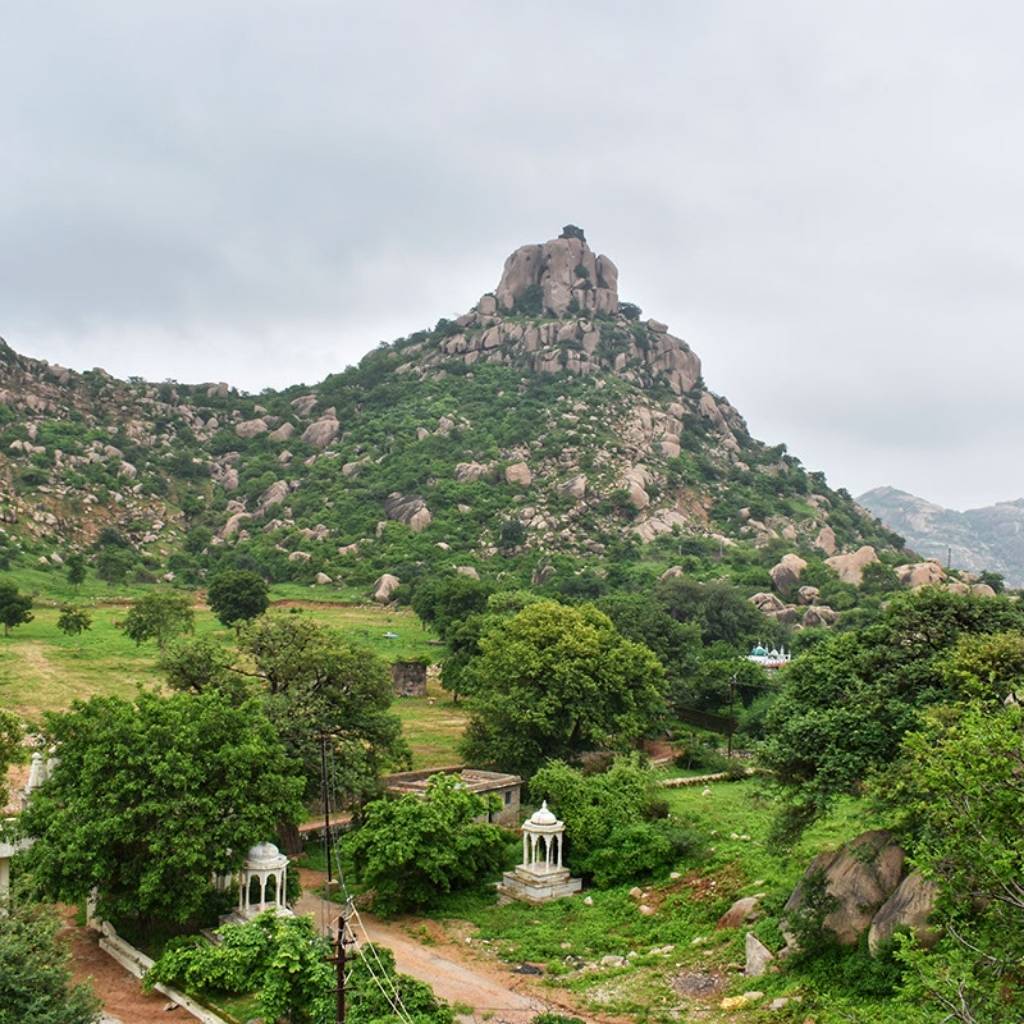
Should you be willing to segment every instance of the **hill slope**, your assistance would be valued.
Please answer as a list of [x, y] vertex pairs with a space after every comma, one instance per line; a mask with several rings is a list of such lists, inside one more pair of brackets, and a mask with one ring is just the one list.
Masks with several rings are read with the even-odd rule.
[[408, 577], [440, 569], [531, 575], [640, 557], [671, 563], [683, 550], [720, 552], [737, 541], [742, 549], [892, 547], [901, 541], [779, 447], [769, 447], [752, 438], [739, 411], [704, 385], [698, 355], [661, 325], [618, 297], [618, 272], [610, 259], [593, 253], [576, 228], [556, 240], [520, 248], [508, 258], [498, 286], [465, 315], [381, 347], [311, 390], [296, 387], [249, 396], [226, 385], [118, 381], [100, 369], [79, 373], [0, 348], [0, 517], [6, 525], [8, 557], [51, 563], [73, 549], [121, 548], [130, 572], [142, 578], [171, 572], [194, 581], [222, 563], [253, 565], [275, 580], [339, 582], [363, 587], [384, 570]]
[[953, 565], [975, 572], [988, 570], [1001, 573], [1012, 586], [1024, 586], [1024, 498], [962, 512], [947, 509], [904, 491], [889, 487], [878, 487], [860, 496], [857, 501], [891, 528], [904, 535], [911, 547], [922, 554], [945, 562], [949, 557]]

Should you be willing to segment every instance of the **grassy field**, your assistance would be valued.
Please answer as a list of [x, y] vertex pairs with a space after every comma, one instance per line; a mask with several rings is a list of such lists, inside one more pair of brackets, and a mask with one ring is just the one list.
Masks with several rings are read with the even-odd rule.
[[[31, 722], [40, 722], [43, 712], [66, 709], [75, 700], [101, 694], [130, 698], [139, 687], [161, 686], [155, 642], [137, 646], [117, 628], [132, 600], [148, 588], [111, 589], [94, 581], [75, 593], [53, 573], [22, 571], [16, 581], [22, 590], [35, 593], [34, 620], [0, 637], [0, 707], [14, 711]], [[272, 612], [308, 616], [339, 630], [347, 639], [375, 652], [387, 661], [425, 658], [437, 662], [444, 651], [412, 611], [327, 600], [331, 595], [318, 589], [312, 598], [309, 587], [285, 586], [271, 591]], [[402, 718], [416, 768], [454, 763], [458, 759], [455, 747], [466, 719], [439, 686], [432, 682], [428, 698], [396, 698], [394, 709]], [[92, 628], [80, 637], [68, 638], [56, 628], [60, 604], [69, 601], [87, 607], [92, 616]], [[204, 606], [196, 605], [195, 633], [222, 637], [227, 644], [233, 637]]]
[[[830, 817], [810, 828], [793, 850], [785, 851], [767, 841], [775, 806], [759, 780], [713, 783], [707, 796], [701, 786], [664, 790], [673, 813], [689, 820], [708, 840], [704, 852], [676, 866], [680, 878], [660, 878], [644, 886], [644, 902], [657, 909], [652, 916], [641, 915], [627, 885], [588, 892], [592, 906], [579, 897], [539, 906], [514, 902], [499, 906], [491, 894], [452, 896], [434, 915], [450, 937], [471, 947], [480, 958], [542, 965], [547, 985], [569, 992], [586, 1010], [645, 1022], [700, 1021], [802, 1022], [809, 1018], [820, 1024], [877, 1024], [898, 1020], [903, 1024], [924, 1020], [910, 1007], [894, 1006], [884, 993], [872, 991], [874, 962], [860, 954], [750, 979], [737, 972], [744, 961], [744, 929], [716, 931], [716, 919], [739, 897], [762, 893], [763, 918], [751, 928], [771, 949], [781, 946], [777, 915], [812, 856], [873, 826], [864, 803], [851, 800], [842, 803]], [[752, 990], [764, 992], [760, 1005], [737, 1012], [718, 1009], [722, 997]], [[776, 997], [800, 997], [783, 1011], [768, 1011], [767, 1004]], [[599, 966], [605, 955], [629, 957], [627, 966]], [[713, 993], [686, 994], [687, 983], [712, 984]], [[422, 919], [408, 919], [408, 931], [416, 936], [425, 930]]]

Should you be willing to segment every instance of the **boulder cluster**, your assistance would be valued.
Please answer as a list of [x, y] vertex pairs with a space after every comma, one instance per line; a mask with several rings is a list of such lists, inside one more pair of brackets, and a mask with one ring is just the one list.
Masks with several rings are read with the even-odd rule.
[[[773, 592], [759, 592], [749, 599], [765, 616], [786, 624], [802, 627], [831, 626], [838, 620], [839, 612], [821, 602], [819, 587], [799, 584], [808, 562], [794, 552], [784, 555], [770, 570]], [[961, 578], [953, 578], [935, 559], [896, 566], [894, 571], [900, 584], [908, 589], [935, 586], [956, 593], [987, 597], [995, 596], [994, 589], [970, 574], [961, 574]], [[858, 587], [862, 585], [865, 568], [880, 562], [876, 549], [866, 545], [851, 552], [836, 554], [825, 559], [825, 563], [842, 582]], [[834, 549], [834, 536], [830, 528], [823, 528], [815, 545], [826, 551], [829, 541]], [[830, 536], [823, 537], [826, 529]]]
[[430, 369], [456, 358], [467, 366], [487, 362], [518, 366], [540, 373], [594, 374], [608, 370], [645, 386], [660, 378], [679, 396], [695, 389], [701, 378], [701, 362], [686, 342], [669, 334], [666, 324], [650, 319], [641, 323], [620, 311], [617, 289], [618, 273], [609, 257], [595, 255], [582, 239], [561, 237], [541, 244], [522, 246], [509, 257], [496, 290], [481, 297], [475, 309], [453, 321], [452, 332], [433, 353], [413, 345], [404, 351], [415, 357], [415, 369]]

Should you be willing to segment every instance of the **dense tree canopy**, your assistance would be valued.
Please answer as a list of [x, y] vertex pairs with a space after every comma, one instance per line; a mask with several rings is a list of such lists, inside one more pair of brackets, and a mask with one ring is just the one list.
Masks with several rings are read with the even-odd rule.
[[659, 722], [664, 713], [665, 670], [647, 647], [624, 638], [605, 615], [592, 606], [568, 607], [549, 600], [530, 604], [512, 618], [497, 621], [479, 640], [480, 652], [467, 673], [473, 678], [471, 717], [463, 748], [468, 760], [529, 774], [550, 757], [570, 757], [583, 751], [602, 748], [627, 750]]
[[877, 791], [909, 843], [915, 865], [928, 877], [939, 881], [942, 894], [934, 923], [942, 926], [945, 935], [939, 948], [927, 954], [908, 949], [905, 960], [916, 970], [909, 989], [964, 1024], [1015, 1024], [1024, 1018], [1024, 987], [1019, 970], [1024, 956], [1024, 769], [1024, 712], [1018, 707], [977, 703], [937, 709], [929, 714], [921, 730], [907, 735], [899, 763], [878, 779]]
[[100, 891], [100, 913], [115, 918], [159, 919], [183, 922], [199, 913], [209, 892], [211, 873], [238, 867], [250, 846], [274, 836], [278, 822], [300, 819], [302, 782], [257, 702], [234, 706], [218, 694], [158, 696], [143, 691], [134, 703], [113, 697], [95, 697], [68, 712], [46, 716], [46, 733], [59, 758], [54, 775], [35, 793], [23, 816], [23, 828], [38, 840], [25, 855], [34, 874], [52, 897], [73, 901], [85, 897], [94, 886]]
[[264, 613], [268, 606], [268, 588], [266, 582], [257, 573], [245, 570], [225, 570], [214, 576], [207, 591], [207, 602], [221, 623], [227, 627], [253, 619]]
[[362, 826], [347, 839], [346, 845], [360, 880], [375, 891], [374, 908], [386, 912], [419, 908], [428, 905], [439, 893], [478, 887], [495, 878], [503, 863], [505, 843], [499, 827], [474, 820], [489, 811], [490, 801], [467, 790], [456, 775], [437, 775], [429, 780], [426, 796], [407, 795], [397, 799], [381, 799], [366, 805]]
[[784, 627], [767, 619], [746, 600], [739, 589], [726, 583], [704, 583], [685, 576], [675, 576], [661, 581], [655, 591], [655, 598], [671, 616], [681, 622], [696, 624], [706, 645], [719, 641], [727, 643], [738, 652], [746, 652], [758, 638], [774, 640], [785, 635]]
[[377, 792], [378, 776], [387, 768], [407, 765], [409, 753], [402, 736], [400, 719], [390, 711], [393, 693], [389, 668], [378, 655], [348, 642], [340, 633], [303, 616], [264, 616], [247, 625], [241, 633], [240, 648], [251, 659], [256, 675], [265, 688], [263, 704], [290, 754], [303, 764], [309, 796], [317, 795], [320, 785], [319, 734], [330, 737], [332, 787], [343, 800], [363, 799]]
[[[969, 641], [969, 636], [1018, 629], [1024, 624], [1024, 611], [1006, 599], [973, 597], [926, 587], [919, 591], [894, 597], [877, 623], [861, 630], [827, 636], [785, 669], [780, 694], [769, 712], [761, 759], [788, 791], [794, 826], [825, 810], [837, 794], [857, 792], [870, 771], [894, 759], [903, 736], [919, 722], [921, 709], [944, 700], [962, 698], [967, 676], [977, 675], [977, 644], [992, 645], [996, 641]], [[1005, 696], [1019, 679], [1019, 656], [1011, 641], [1005, 660], [1012, 668], [1010, 679], [988, 683], [995, 697]]]
[[0, 1024], [92, 1024], [98, 1018], [99, 1003], [86, 985], [71, 985], [71, 973], [68, 966], [69, 953], [65, 944], [57, 935], [63, 923], [53, 909], [25, 898], [17, 890], [8, 900], [0, 902]]
[[24, 733], [24, 728], [19, 718], [11, 712], [0, 709], [0, 807], [6, 806], [9, 797], [6, 774], [8, 766], [15, 761], [21, 750], [21, 743]]
[[561, 761], [550, 761], [534, 775], [530, 783], [530, 792], [534, 800], [547, 799], [566, 823], [567, 861], [575, 871], [593, 879], [597, 885], [614, 884], [670, 867], [697, 848], [698, 840], [695, 832], [660, 816], [664, 813], [653, 772], [635, 755], [617, 758], [605, 773], [588, 774]]

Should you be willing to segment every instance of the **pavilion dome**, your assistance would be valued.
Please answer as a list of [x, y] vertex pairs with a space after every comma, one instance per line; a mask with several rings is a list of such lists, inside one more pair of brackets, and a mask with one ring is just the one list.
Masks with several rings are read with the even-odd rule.
[[287, 861], [286, 857], [281, 853], [275, 844], [265, 841], [250, 848], [245, 863], [245, 867], [250, 870], [265, 870], [279, 867], [282, 861]]
[[756, 656], [763, 657], [768, 655], [768, 651], [761, 645], [755, 646], [751, 652], [752, 656]]
[[531, 824], [546, 826], [555, 825], [558, 820], [548, 807], [545, 800], [540, 808], [531, 816], [530, 821]]

